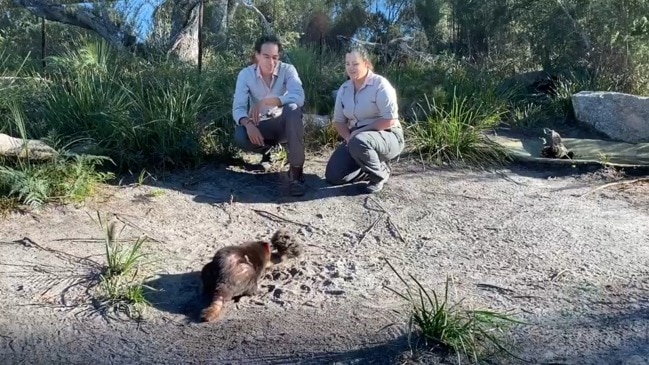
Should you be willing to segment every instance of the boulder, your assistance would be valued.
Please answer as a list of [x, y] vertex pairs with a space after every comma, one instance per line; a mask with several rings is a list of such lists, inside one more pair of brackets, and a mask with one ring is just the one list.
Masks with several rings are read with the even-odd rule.
[[306, 124], [311, 124], [320, 127], [325, 127], [332, 122], [330, 117], [326, 115], [310, 114], [304, 114], [303, 118], [303, 122], [306, 126]]
[[18, 138], [12, 137], [8, 135], [0, 133], [0, 156], [26, 158], [29, 154], [29, 158], [33, 160], [50, 160], [57, 155], [57, 151], [52, 148], [41, 141], [37, 140], [27, 140], [26, 147], [24, 144], [25, 140]]
[[573, 109], [577, 120], [590, 126], [596, 130], [603, 133], [613, 140], [635, 143], [649, 142], [649, 97], [639, 96], [617, 92], [593, 91], [582, 91], [572, 95]]

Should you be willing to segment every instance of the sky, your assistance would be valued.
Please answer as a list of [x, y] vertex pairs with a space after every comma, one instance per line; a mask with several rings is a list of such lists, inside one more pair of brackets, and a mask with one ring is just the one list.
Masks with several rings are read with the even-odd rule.
[[138, 32], [137, 36], [139, 41], [143, 41], [151, 31], [153, 20], [153, 14], [155, 10], [164, 0], [122, 0], [115, 3], [115, 8], [124, 12], [130, 18], [135, 16], [136, 27], [138, 28]]

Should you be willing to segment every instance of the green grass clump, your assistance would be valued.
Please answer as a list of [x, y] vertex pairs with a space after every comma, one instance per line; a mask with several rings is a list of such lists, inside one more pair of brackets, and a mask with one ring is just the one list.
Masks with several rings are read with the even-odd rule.
[[115, 177], [112, 173], [99, 171], [99, 167], [107, 160], [102, 156], [82, 155], [68, 152], [64, 147], [54, 151], [50, 160], [36, 161], [32, 159], [27, 142], [25, 122], [19, 108], [15, 104], [10, 107], [13, 113], [15, 125], [19, 136], [24, 142], [22, 154], [13, 158], [6, 157], [0, 167], [0, 194], [6, 202], [16, 201], [36, 209], [47, 203], [54, 202], [64, 203], [73, 202], [81, 202], [94, 194], [98, 185]]
[[406, 131], [409, 149], [417, 153], [426, 161], [440, 164], [459, 165], [476, 165], [482, 167], [490, 165], [499, 165], [509, 160], [509, 155], [506, 148], [488, 138], [485, 133], [498, 125], [505, 114], [504, 110], [485, 109], [479, 102], [470, 101], [465, 97], [454, 96], [448, 105], [427, 102], [425, 107], [420, 106], [423, 113], [423, 119], [417, 118], [414, 122], [408, 123]]
[[111, 308], [115, 311], [126, 313], [127, 317], [138, 319], [142, 317], [144, 310], [149, 303], [144, 296], [144, 287], [143, 280], [140, 276], [140, 269], [146, 256], [143, 252], [143, 245], [147, 239], [144, 235], [131, 243], [122, 242], [118, 238], [119, 234], [116, 230], [116, 222], [112, 221], [105, 225], [98, 212], [98, 223], [104, 232], [106, 265], [100, 276], [100, 291], [99, 298], [105, 308]]
[[477, 363], [489, 352], [496, 349], [516, 358], [507, 348], [507, 343], [502, 335], [507, 328], [514, 324], [522, 324], [524, 323], [508, 316], [493, 311], [481, 310], [470, 310], [462, 309], [459, 305], [461, 301], [452, 305], [448, 302], [448, 291], [449, 281], [447, 277], [443, 298], [439, 298], [434, 290], [426, 290], [419, 281], [411, 275], [408, 276], [416, 283], [414, 288], [400, 275], [390, 263], [386, 259], [386, 262], [392, 270], [406, 286], [405, 294], [391, 288], [387, 288], [407, 302], [409, 307], [408, 322], [408, 334], [413, 334], [416, 330], [427, 346], [456, 353], [459, 363], [463, 355]]

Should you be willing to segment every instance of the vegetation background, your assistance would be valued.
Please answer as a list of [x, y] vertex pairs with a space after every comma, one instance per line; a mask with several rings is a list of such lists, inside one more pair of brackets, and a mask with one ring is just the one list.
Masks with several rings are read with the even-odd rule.
[[[304, 81], [308, 113], [332, 114], [332, 92], [345, 80], [343, 47], [353, 39], [364, 42], [373, 53], [376, 71], [386, 76], [397, 88], [411, 152], [436, 163], [484, 165], [506, 161], [506, 151], [484, 138], [484, 132], [505, 126], [520, 133], [539, 135], [542, 127], [551, 126], [565, 133], [575, 127], [570, 95], [580, 90], [609, 90], [646, 95], [649, 60], [647, 2], [640, 0], [555, 0], [544, 2], [529, 0], [350, 0], [319, 0], [301, 3], [285, 0], [259, 0], [252, 3], [235, 0], [201, 2], [197, 0], [174, 1], [130, 0], [79, 4], [73, 1], [0, 0], [0, 108], [0, 133], [46, 141], [62, 153], [52, 164], [5, 159], [0, 175], [0, 190], [4, 205], [25, 202], [36, 205], [55, 199], [81, 199], [92, 192], [95, 183], [130, 173], [194, 167], [210, 159], [232, 158], [236, 153], [231, 144], [231, 100], [237, 71], [248, 62], [255, 38], [271, 28], [285, 42], [285, 61], [295, 65]], [[310, 128], [310, 145], [315, 148], [337, 142], [332, 128]]]

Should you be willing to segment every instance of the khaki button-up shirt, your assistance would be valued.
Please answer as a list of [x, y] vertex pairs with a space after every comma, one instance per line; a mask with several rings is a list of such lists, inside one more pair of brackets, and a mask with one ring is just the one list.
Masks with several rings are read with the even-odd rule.
[[334, 111], [333, 121], [337, 123], [346, 123], [350, 129], [364, 127], [380, 119], [393, 119], [397, 120], [396, 126], [400, 126], [398, 111], [398, 104], [396, 91], [389, 81], [384, 77], [370, 71], [364, 83], [359, 90], [355, 92], [352, 80], [348, 80], [342, 84], [337, 93]]

